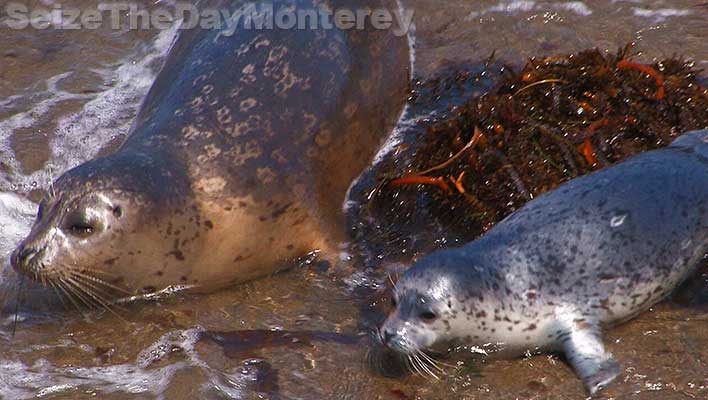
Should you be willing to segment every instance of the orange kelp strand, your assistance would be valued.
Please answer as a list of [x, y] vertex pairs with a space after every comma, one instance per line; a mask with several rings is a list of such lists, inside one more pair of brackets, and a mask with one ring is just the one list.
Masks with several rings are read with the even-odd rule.
[[606, 118], [604, 118], [599, 120], [595, 121], [588, 126], [587, 132], [587, 136], [592, 136], [592, 135], [595, 131], [601, 127], [605, 127], [609, 124], [609, 120]]
[[445, 168], [452, 164], [455, 160], [461, 156], [464, 152], [473, 147], [477, 144], [486, 145], [486, 141], [484, 135], [476, 125], [475, 127], [473, 136], [471, 140], [459, 151], [457, 153], [441, 164], [435, 166], [418, 173], [418, 175], [425, 175], [431, 172]]
[[594, 149], [592, 145], [591, 139], [588, 137], [578, 148], [583, 155], [590, 166], [593, 166], [597, 164], [597, 160], [596, 158]]
[[464, 177], [466, 171], [462, 171], [456, 179], [450, 178], [458, 192], [462, 194], [465, 194], [465, 189], [462, 183], [462, 181]]
[[665, 93], [664, 86], [664, 82], [663, 75], [658, 71], [650, 66], [632, 62], [624, 59], [617, 63], [617, 68], [620, 70], [636, 70], [646, 74], [654, 78], [657, 86], [657, 91], [655, 96], [657, 100], [663, 100]]
[[395, 179], [391, 181], [391, 185], [393, 186], [410, 185], [408, 184], [417, 185], [431, 185], [436, 186], [448, 193], [452, 192], [449, 186], [442, 177], [431, 177], [419, 175], [411, 175]]

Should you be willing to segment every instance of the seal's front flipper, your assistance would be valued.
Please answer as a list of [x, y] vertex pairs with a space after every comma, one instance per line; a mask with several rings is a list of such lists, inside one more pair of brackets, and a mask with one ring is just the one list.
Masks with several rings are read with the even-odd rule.
[[563, 350], [568, 361], [582, 380], [585, 386], [592, 396], [597, 394], [609, 385], [622, 372], [619, 363], [613, 358], [612, 354], [605, 350], [598, 327], [584, 321], [580, 322], [572, 322], [572, 327], [562, 337]]

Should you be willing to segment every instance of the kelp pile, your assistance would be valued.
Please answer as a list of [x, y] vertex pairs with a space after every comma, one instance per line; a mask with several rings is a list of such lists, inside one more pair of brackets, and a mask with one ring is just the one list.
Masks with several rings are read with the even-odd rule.
[[495, 86], [485, 94], [472, 98], [450, 109], [445, 118], [430, 124], [416, 142], [403, 145], [415, 147], [405, 172], [379, 171], [377, 189], [368, 199], [367, 208], [382, 210], [398, 226], [409, 224], [422, 207], [463, 240], [474, 238], [532, 198], [570, 179], [604, 167], [638, 153], [666, 146], [684, 131], [708, 127], [708, 91], [701, 85], [694, 64], [677, 56], [649, 65], [635, 62], [628, 46], [614, 54], [591, 50], [560, 57], [531, 58], [518, 73], [507, 67]]

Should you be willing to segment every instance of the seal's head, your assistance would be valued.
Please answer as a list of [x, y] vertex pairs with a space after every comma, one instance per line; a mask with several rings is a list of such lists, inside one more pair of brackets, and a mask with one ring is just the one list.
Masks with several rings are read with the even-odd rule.
[[120, 288], [129, 293], [137, 293], [149, 286], [160, 284], [146, 279], [146, 269], [151, 269], [143, 261], [147, 259], [160, 259], [171, 250], [167, 241], [158, 239], [166, 217], [176, 205], [183, 202], [185, 189], [178, 179], [173, 178], [174, 167], [168, 168], [160, 167], [167, 164], [162, 160], [137, 153], [117, 155], [96, 159], [71, 170], [58, 179], [49, 194], [41, 203], [36, 221], [30, 233], [12, 254], [11, 262], [15, 270], [34, 279], [51, 285], [60, 292], [81, 294], [86, 302], [100, 303], [109, 291]]
[[423, 350], [444, 351], [458, 335], [458, 330], [464, 329], [459, 324], [458, 313], [462, 313], [463, 306], [461, 300], [467, 298], [466, 289], [459, 285], [459, 257], [449, 251], [441, 251], [432, 254], [420, 260], [406, 272], [395, 285], [392, 302], [395, 308], [380, 328], [380, 339], [384, 345], [399, 353], [408, 354], [416, 354]]

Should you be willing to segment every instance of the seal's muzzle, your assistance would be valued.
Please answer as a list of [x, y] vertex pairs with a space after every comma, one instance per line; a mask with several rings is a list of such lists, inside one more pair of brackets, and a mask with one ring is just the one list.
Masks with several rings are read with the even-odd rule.
[[10, 262], [14, 270], [18, 273], [22, 274], [37, 273], [37, 260], [41, 259], [43, 250], [22, 243], [18, 247], [12, 254], [10, 258]]

